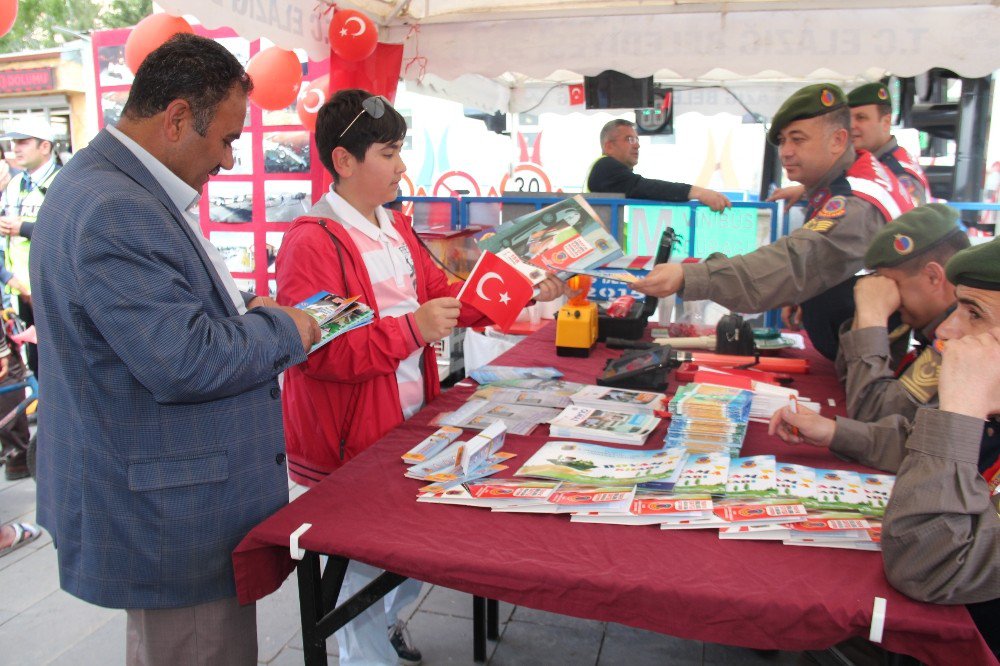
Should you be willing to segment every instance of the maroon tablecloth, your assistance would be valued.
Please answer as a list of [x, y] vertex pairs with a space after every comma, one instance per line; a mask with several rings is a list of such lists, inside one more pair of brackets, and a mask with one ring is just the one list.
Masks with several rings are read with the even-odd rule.
[[[684, 638], [764, 649], [822, 649], [853, 636], [868, 636], [874, 597], [887, 599], [884, 647], [932, 663], [995, 663], [964, 606], [931, 605], [913, 601], [891, 588], [884, 577], [880, 553], [786, 546], [776, 542], [720, 541], [716, 530], [664, 531], [654, 526], [573, 525], [566, 516], [491, 513], [487, 509], [417, 503], [414, 499], [421, 482], [404, 478], [400, 455], [434, 430], [427, 423], [437, 412], [454, 409], [468, 397], [472, 387], [455, 387], [323, 482], [255, 528], [233, 553], [238, 591], [243, 603], [263, 597], [277, 589], [295, 565], [289, 554], [289, 535], [303, 523], [313, 524], [300, 538], [300, 547], [316, 552], [341, 555], [424, 581], [506, 602], [579, 617], [616, 622]], [[592, 383], [607, 358], [621, 354], [599, 345], [588, 359], [559, 358], [554, 352], [554, 326], [545, 327], [496, 361], [508, 365], [555, 365], [565, 371], [566, 379]], [[751, 423], [743, 450], [745, 454], [774, 453], [782, 461], [850, 469], [865, 468], [836, 459], [823, 448], [789, 445], [768, 436], [764, 425]], [[843, 395], [829, 362], [810, 350], [783, 354], [810, 358], [812, 372], [794, 380], [802, 394], [823, 403], [825, 415], [842, 414]], [[547, 440], [547, 428], [541, 425], [533, 437], [508, 436], [505, 449], [516, 453], [508, 476]], [[646, 448], [662, 447], [665, 423], [649, 439]], [[837, 408], [827, 407], [829, 397], [837, 399]]]

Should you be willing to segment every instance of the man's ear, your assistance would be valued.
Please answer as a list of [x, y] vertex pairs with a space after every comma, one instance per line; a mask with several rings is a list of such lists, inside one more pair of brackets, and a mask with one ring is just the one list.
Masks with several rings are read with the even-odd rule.
[[850, 131], [842, 127], [836, 129], [831, 135], [831, 145], [833, 152], [840, 153], [844, 152], [850, 140]]
[[189, 103], [183, 99], [175, 99], [169, 103], [163, 113], [162, 128], [167, 138], [171, 141], [176, 141], [180, 139], [184, 126], [193, 120]]
[[349, 151], [339, 146], [333, 149], [331, 156], [333, 166], [339, 177], [350, 177], [357, 164], [357, 160]]
[[931, 285], [937, 286], [946, 282], [946, 275], [944, 266], [938, 262], [930, 261], [922, 269], [929, 281]]

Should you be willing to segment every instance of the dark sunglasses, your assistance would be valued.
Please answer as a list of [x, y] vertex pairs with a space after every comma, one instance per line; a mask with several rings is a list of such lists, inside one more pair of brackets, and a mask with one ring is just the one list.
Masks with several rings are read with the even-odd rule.
[[338, 137], [338, 143], [362, 115], [366, 113], [376, 120], [381, 118], [385, 113], [386, 107], [389, 103], [386, 99], [380, 96], [372, 96], [362, 100], [362, 109], [341, 133]]

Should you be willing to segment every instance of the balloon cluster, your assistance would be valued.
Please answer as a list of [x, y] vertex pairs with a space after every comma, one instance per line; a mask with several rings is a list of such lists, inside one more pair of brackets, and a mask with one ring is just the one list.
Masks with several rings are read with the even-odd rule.
[[[302, 85], [303, 68], [297, 55], [291, 51], [274, 46], [261, 50], [247, 62], [246, 71], [255, 85], [249, 97], [251, 102], [264, 110], [280, 110], [294, 103], [302, 124], [314, 132], [317, 112], [329, 97], [329, 93], [347, 86], [351, 78], [348, 72], [335, 72]], [[360, 62], [373, 54], [378, 44], [378, 30], [373, 21], [363, 13], [353, 10], [336, 10], [329, 28], [329, 38], [332, 51], [345, 62]], [[125, 62], [134, 74], [146, 56], [177, 33], [194, 33], [192, 26], [183, 18], [161, 13], [146, 17], [135, 26], [125, 43]], [[0, 0], [0, 34], [10, 29], [16, 17], [18, 0]]]
[[19, 4], [18, 0], [0, 0], [0, 37], [6, 35], [12, 28], [16, 20], [18, 12]]

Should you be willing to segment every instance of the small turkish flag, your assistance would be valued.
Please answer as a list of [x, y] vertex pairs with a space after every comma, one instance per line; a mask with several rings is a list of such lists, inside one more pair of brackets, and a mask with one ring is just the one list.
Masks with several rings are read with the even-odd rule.
[[568, 86], [569, 94], [569, 105], [574, 106], [584, 104], [585, 100], [585, 93], [583, 84], [573, 84]]
[[512, 266], [494, 254], [484, 251], [477, 262], [458, 295], [459, 300], [475, 308], [490, 319], [503, 330], [507, 330], [513, 324], [523, 308], [533, 298], [534, 288], [529, 279]]

